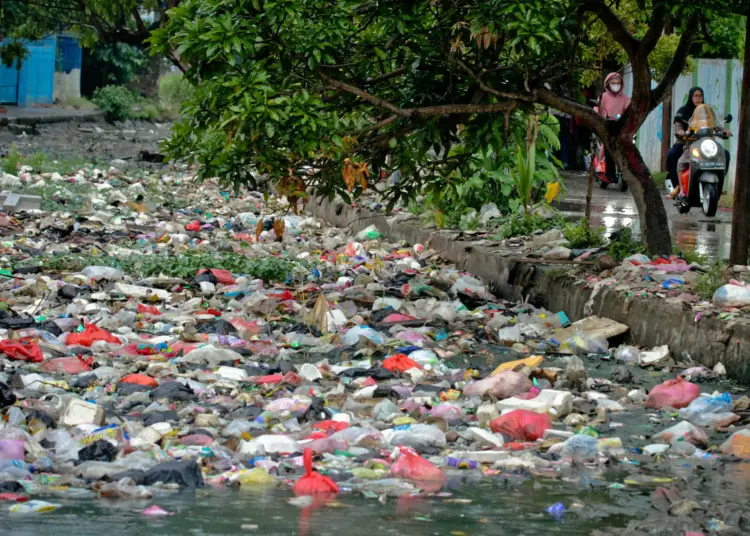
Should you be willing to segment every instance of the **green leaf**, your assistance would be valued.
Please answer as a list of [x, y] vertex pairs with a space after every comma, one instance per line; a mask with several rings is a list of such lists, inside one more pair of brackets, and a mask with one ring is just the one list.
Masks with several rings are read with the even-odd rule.
[[398, 143], [397, 139], [392, 137], [393, 138], [390, 138], [388, 143], [389, 147], [393, 149], [394, 148], [396, 147]]

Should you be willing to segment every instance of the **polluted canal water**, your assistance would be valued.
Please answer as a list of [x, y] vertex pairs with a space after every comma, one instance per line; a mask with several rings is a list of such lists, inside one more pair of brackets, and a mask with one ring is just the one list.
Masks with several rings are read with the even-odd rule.
[[571, 324], [564, 311], [549, 311], [496, 298], [480, 280], [445, 263], [423, 244], [391, 243], [372, 227], [358, 233], [328, 227], [314, 218], [285, 213], [283, 200], [252, 193], [230, 200], [211, 180], [197, 185], [189, 175], [162, 179], [187, 206], [179, 211], [130, 200], [140, 188], [123, 185], [112, 171], [80, 176], [98, 187], [88, 218], [69, 228], [59, 212], [21, 215], [27, 233], [7, 238], [0, 321], [0, 524], [11, 534], [235, 534], [239, 533], [325, 535], [360, 533], [477, 535], [746, 534], [750, 533], [750, 399], [745, 388], [728, 379], [721, 363], [712, 369], [681, 362], [665, 346], [649, 349], [626, 343], [629, 327], [596, 315]]

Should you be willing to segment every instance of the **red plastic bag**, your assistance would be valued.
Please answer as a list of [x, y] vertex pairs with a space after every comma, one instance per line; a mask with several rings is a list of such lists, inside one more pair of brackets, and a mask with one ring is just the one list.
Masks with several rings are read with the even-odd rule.
[[391, 467], [391, 472], [394, 476], [416, 481], [421, 481], [444, 482], [445, 477], [441, 470], [429, 461], [421, 457], [416, 451], [409, 447], [399, 446], [400, 455], [395, 463]]
[[307, 496], [330, 495], [338, 493], [339, 489], [337, 485], [332, 479], [312, 470], [312, 449], [306, 448], [304, 452], [304, 463], [306, 474], [296, 482], [293, 488], [293, 492], [298, 496]]
[[158, 386], [156, 379], [144, 374], [139, 374], [136, 373], [127, 375], [119, 380], [120, 383], [124, 383], [135, 384], [154, 388]]
[[397, 371], [402, 373], [412, 368], [417, 368], [421, 369], [421, 366], [404, 354], [396, 354], [385, 359], [382, 366], [386, 369], [392, 372]]
[[79, 374], [83, 372], [90, 371], [93, 363], [93, 358], [84, 358], [82, 356], [72, 357], [53, 359], [44, 362], [40, 367], [47, 372], [65, 372], [71, 374]]
[[146, 305], [139, 303], [137, 306], [137, 312], [143, 314], [148, 314], [157, 316], [162, 314], [161, 313], [158, 308], [158, 307], [150, 305]]
[[119, 339], [108, 332], [99, 328], [93, 324], [86, 324], [83, 332], [77, 333], [69, 333], [66, 338], [66, 345], [71, 346], [80, 346], [89, 347], [96, 341], [103, 341], [115, 344], [122, 344]]
[[678, 409], [686, 407], [695, 399], [700, 395], [700, 387], [687, 381], [680, 377], [675, 379], [666, 381], [654, 387], [649, 393], [645, 406], [648, 408], [660, 409], [664, 407], [672, 407]]
[[552, 427], [549, 416], [545, 413], [536, 413], [528, 410], [518, 409], [510, 412], [495, 419], [490, 422], [490, 427], [493, 433], [503, 433], [514, 439], [522, 441], [535, 441], [543, 436], [544, 432]]
[[42, 351], [38, 344], [28, 337], [16, 339], [7, 339], [0, 341], [0, 352], [5, 353], [10, 359], [19, 361], [34, 362], [42, 362], [44, 359]]
[[[230, 272], [226, 270], [216, 269], [209, 269], [210, 273], [214, 275], [218, 283], [229, 285], [233, 284], [235, 280]], [[200, 269], [196, 275], [200, 275], [206, 272], [206, 269]]]
[[312, 430], [320, 430], [324, 431], [328, 433], [341, 431], [349, 427], [348, 423], [340, 421], [329, 420], [325, 420], [317, 423], [313, 425]]
[[200, 222], [196, 220], [190, 223], [185, 227], [186, 231], [196, 232], [200, 231]]

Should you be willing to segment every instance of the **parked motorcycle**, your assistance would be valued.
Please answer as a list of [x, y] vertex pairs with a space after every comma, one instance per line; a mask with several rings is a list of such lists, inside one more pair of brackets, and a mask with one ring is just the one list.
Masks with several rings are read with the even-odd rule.
[[[622, 170], [616, 165], [614, 176], [614, 181], [610, 180], [606, 172], [606, 159], [600, 161], [599, 157], [600, 153], [601, 142], [596, 136], [592, 134], [592, 148], [593, 162], [595, 174], [595, 178], [601, 189], [607, 189], [611, 184], [615, 184], [620, 191], [625, 192], [628, 188], [623, 176]], [[619, 120], [622, 116], [619, 114], [615, 116], [607, 119], [611, 120]]]
[[685, 136], [678, 136], [688, 148], [689, 165], [678, 172], [683, 197], [678, 203], [679, 213], [686, 214], [691, 208], [700, 206], [705, 216], [712, 217], [716, 214], [727, 170], [726, 155], [723, 147], [716, 142], [716, 138], [728, 139], [729, 135], [720, 127], [724, 124], [732, 121], [732, 115], [728, 113], [723, 122], [718, 123], [715, 111], [707, 104], [698, 105], [689, 121]]

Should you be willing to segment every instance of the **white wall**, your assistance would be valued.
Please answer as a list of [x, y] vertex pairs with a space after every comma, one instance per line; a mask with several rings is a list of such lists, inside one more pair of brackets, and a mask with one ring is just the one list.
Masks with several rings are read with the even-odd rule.
[[58, 72], [54, 72], [54, 102], [64, 102], [68, 100], [81, 98], [80, 81], [81, 83], [81, 69], [73, 69], [70, 73]]

